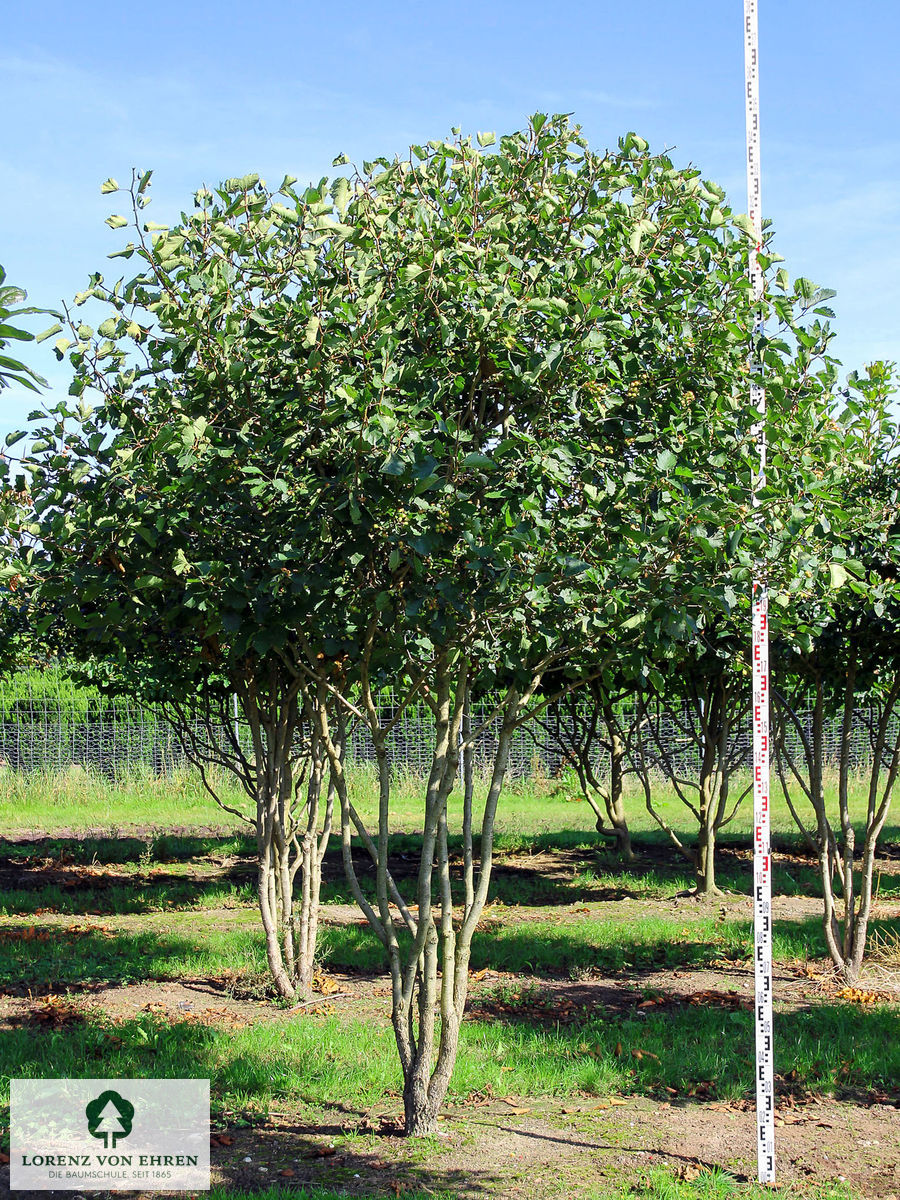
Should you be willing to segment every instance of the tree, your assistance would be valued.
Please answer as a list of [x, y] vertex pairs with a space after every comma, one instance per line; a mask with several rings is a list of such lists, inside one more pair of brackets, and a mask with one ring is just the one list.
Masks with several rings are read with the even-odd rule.
[[626, 862], [633, 862], [635, 858], [625, 808], [624, 782], [629, 772], [628, 747], [632, 737], [638, 732], [638, 716], [634, 709], [623, 709], [622, 705], [633, 699], [643, 680], [619, 676], [609, 682], [610, 671], [605, 680], [602, 674], [591, 679], [584, 688], [565, 693], [539, 721], [540, 728], [562, 754], [564, 763], [571, 766], [577, 775], [582, 794], [594, 813], [597, 832], [602, 837], [612, 839], [614, 852]]
[[17, 318], [24, 315], [47, 312], [34, 307], [16, 307], [28, 297], [23, 289], [5, 283], [7, 273], [0, 264], [0, 353], [0, 386], [0, 390], [14, 383], [36, 393], [41, 386], [46, 386], [46, 381], [31, 368], [22, 362], [7, 355], [5, 351], [11, 340], [25, 342], [35, 340], [33, 334], [10, 322], [10, 318]]
[[[78, 674], [104, 692], [135, 696], [168, 719], [188, 759], [198, 768], [205, 788], [222, 809], [253, 827], [257, 842], [257, 896], [265, 939], [267, 962], [279, 996], [289, 999], [310, 993], [314, 976], [323, 862], [333, 828], [335, 790], [315, 721], [308, 688], [301, 685], [285, 704], [277, 672], [248, 675], [221, 673], [207, 660], [191, 679], [185, 667], [191, 660], [191, 649], [174, 636], [164, 642], [168, 660], [157, 653], [153, 660], [141, 659], [136, 645], [127, 658], [82, 661]], [[217, 787], [218, 770], [231, 772], [253, 805], [252, 816], [224, 801]], [[294, 890], [299, 873], [299, 905]], [[235, 718], [235, 703], [243, 716]], [[271, 777], [279, 781], [277, 794]]]
[[[818, 588], [789, 611], [776, 644], [780, 669], [773, 694], [778, 717], [775, 733], [778, 774], [785, 798], [806, 842], [817, 856], [823, 892], [823, 930], [831, 959], [848, 983], [855, 983], [862, 967], [871, 912], [874, 864], [900, 766], [900, 738], [896, 720], [900, 704], [900, 527], [897, 516], [900, 482], [898, 451], [900, 431], [889, 404], [895, 392], [892, 366], [878, 362], [850, 380], [847, 408], [841, 417], [842, 461], [850, 475], [839, 482], [825, 476], [832, 464], [826, 461], [818, 470], [823, 486], [837, 489], [843, 521], [819, 531], [831, 544], [831, 589]], [[851, 730], [862, 720], [869, 728], [870, 752], [861, 848], [851, 810]], [[837, 714], [841, 724], [837, 797], [829, 796], [826, 786], [825, 720]], [[812, 822], [791, 796], [795, 785], [812, 809]], [[812, 700], [811, 729], [801, 720], [801, 707]]]
[[[353, 891], [385, 948], [392, 976], [392, 1019], [403, 1071], [406, 1132], [431, 1131], [452, 1071], [465, 1002], [470, 945], [490, 884], [493, 829], [512, 733], [537, 705], [543, 674], [566, 665], [561, 689], [585, 682], [608, 666], [619, 629], [644, 638], [685, 636], [688, 614], [721, 606], [760, 548], [751, 531], [733, 562], [720, 553], [746, 509], [754, 450], [742, 372], [751, 319], [746, 281], [747, 221], [732, 217], [720, 191], [628, 134], [613, 153], [595, 154], [566, 118], [537, 115], [525, 130], [500, 139], [436, 141], [301, 192], [290, 178], [273, 194], [253, 175], [196, 194], [194, 211], [169, 230], [142, 223], [149, 176], [136, 174], [130, 191], [136, 240], [119, 253], [142, 262], [136, 278], [109, 284], [98, 274], [77, 301], [99, 301], [107, 314], [96, 329], [70, 315], [70, 336], [57, 345], [75, 367], [71, 402], [54, 408], [38, 447], [41, 525], [52, 595], [61, 596], [87, 651], [165, 662], [184, 679], [223, 678], [260, 734], [255, 791], [262, 825], [293, 785], [291, 750], [303, 711], [310, 713], [340, 800], [342, 856]], [[425, 787], [415, 912], [391, 876], [391, 738], [403, 708], [421, 697], [434, 714], [434, 761]], [[486, 796], [463, 805], [461, 878], [451, 869], [447, 803], [460, 760], [485, 729], [460, 737], [471, 689], [499, 686], [497, 741]], [[375, 745], [380, 794], [377, 830], [370, 834], [353, 805], [340, 749], [349, 719], [365, 724]], [[774, 493], [765, 500], [777, 541], [788, 542], [806, 517], [782, 513]], [[360, 883], [354, 836], [375, 873], [375, 904]], [[378, 693], [390, 683], [402, 698], [390, 719], [380, 716]]]
[[[643, 783], [647, 810], [694, 870], [696, 895], [720, 895], [715, 879], [715, 853], [718, 831], [732, 821], [752, 785], [743, 788], [736, 799], [731, 795], [731, 778], [746, 758], [737, 736], [740, 720], [749, 713], [749, 670], [746, 660], [746, 606], [733, 615], [717, 614], [686, 648], [679, 662], [670, 662], [663, 689], [654, 689], [639, 699], [637, 720], [642, 733], [640, 742], [633, 738], [630, 743], [640, 762], [639, 775]], [[696, 820], [697, 832], [694, 845], [684, 843], [653, 803], [650, 775], [651, 769], [658, 769]], [[693, 772], [684, 757], [693, 757], [698, 765]]]
[[[694, 546], [675, 546], [679, 572], [693, 577], [698, 595], [707, 598], [727, 579], [718, 608], [690, 597], [680, 610], [657, 608], [633, 638], [634, 623], [617, 632], [614, 662], [583, 691], [566, 697], [562, 714], [552, 714], [541, 723], [573, 765], [602, 834], [606, 815], [620, 852], [631, 853], [623, 802], [623, 781], [631, 773], [642, 783], [647, 810], [694, 870], [697, 895], [716, 894], [715, 855], [717, 833], [732, 820], [750, 787], [731, 795], [731, 778], [745, 762], [738, 736], [740, 720], [749, 708], [749, 576], [762, 565], [780, 600], [808, 598], [820, 581], [826, 589], [833, 588], [837, 569], [826, 570], [830, 550], [821, 533], [846, 523], [840, 487], [852, 468], [836, 460], [840, 439], [832, 418], [837, 365], [827, 352], [833, 335], [826, 319], [833, 315], [822, 303], [834, 294], [800, 278], [792, 286], [784, 270], [777, 271], [770, 319], [776, 328], [757, 350], [766, 376], [771, 447], [768, 484], [754, 517], [745, 505], [738, 508], [739, 523], [733, 529], [700, 526]], [[676, 832], [654, 804], [653, 786], [661, 773], [696, 820], [697, 834], [692, 845]], [[828, 461], [833, 487], [822, 488], [820, 463]], [[653, 448], [665, 456], [665, 433], [659, 429]], [[607, 785], [600, 758], [610, 761]], [[654, 433], [649, 424], [643, 433], [649, 442]], [[778, 605], [770, 618], [779, 626]], [[684, 758], [696, 758], [695, 770]]]
[[[26, 661], [33, 654], [43, 655], [33, 636], [34, 607], [31, 596], [30, 577], [29, 529], [32, 513], [27, 471], [6, 453], [0, 451], [0, 672], [5, 673]], [[32, 333], [12, 323], [11, 319], [34, 314], [45, 314], [47, 310], [21, 304], [28, 296], [23, 289], [5, 283], [7, 273], [0, 265], [0, 391], [14, 384], [37, 393], [47, 382], [30, 367], [5, 353], [10, 343], [43, 340], [44, 334], [35, 339]], [[14, 431], [6, 437], [6, 449], [10, 448], [25, 435]]]

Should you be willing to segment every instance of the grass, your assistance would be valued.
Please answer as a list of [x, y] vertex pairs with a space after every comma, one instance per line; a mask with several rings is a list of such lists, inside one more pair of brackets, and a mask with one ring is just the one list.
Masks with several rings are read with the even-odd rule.
[[266, 967], [264, 948], [254, 915], [248, 911], [228, 929], [198, 929], [195, 921], [155, 920], [146, 917], [140, 930], [115, 930], [89, 923], [77, 925], [73, 931], [62, 925], [0, 925], [0, 986], [57, 990], [82, 984], [111, 983], [124, 984], [149, 980], [167, 980], [228, 975], [262, 975]]
[[[139, 771], [124, 775], [113, 781], [79, 767], [74, 767], [64, 773], [21, 773], [5, 768], [0, 773], [0, 829], [7, 833], [40, 831], [48, 835], [63, 829], [81, 832], [101, 829], [115, 834], [150, 825], [161, 830], [183, 828], [212, 828], [224, 831], [236, 829], [239, 824], [236, 819], [219, 808], [204, 789], [197, 772], [187, 771], [163, 778]], [[246, 805], [231, 782], [223, 779], [223, 789], [228, 802], [239, 801], [244, 809]]]
[[[20, 864], [22, 886], [0, 892], [0, 991], [84, 993], [60, 1016], [39, 1001], [0, 1038], [0, 1076], [202, 1077], [211, 1079], [214, 1109], [221, 1119], [254, 1123], [275, 1106], [318, 1112], [340, 1104], [357, 1111], [384, 1102], [399, 1107], [400, 1072], [388, 1022], [271, 1010], [252, 1024], [207, 1024], [148, 1012], [115, 1020], [89, 1004], [93, 986], [204, 978], [242, 994], [263, 996], [268, 979], [254, 900], [254, 837], [214, 806], [191, 773], [163, 781], [137, 775], [116, 786], [78, 772], [41, 780], [1, 772], [0, 829], [31, 832], [30, 841], [3, 844], [4, 869]], [[752, 925], [712, 906], [659, 906], [653, 902], [690, 886], [690, 873], [632, 797], [634, 841], [644, 860], [624, 868], [598, 842], [590, 810], [568, 784], [514, 780], [502, 807], [491, 906], [474, 940], [471, 966], [522, 976], [580, 980], [604, 973], [639, 988], [644, 970], [746, 968], [751, 961]], [[668, 1003], [639, 1010], [627, 994], [615, 1009], [582, 1009], [557, 1022], [551, 1002], [536, 1005], [537, 992], [508, 985], [493, 995], [483, 992], [464, 1028], [449, 1100], [463, 1106], [472, 1095], [570, 1098], [578, 1095], [749, 1099], [753, 1068], [752, 1014], [739, 1008]], [[776, 1068], [783, 1091], [853, 1097], [900, 1093], [900, 1012], [896, 1007], [820, 1004], [777, 1013]], [[733, 1200], [770, 1195], [713, 1170], [685, 1180], [662, 1167], [612, 1191], [583, 1186], [585, 1200]], [[319, 953], [326, 968], [375, 972], [384, 969], [383, 950], [366, 924], [322, 926]], [[406, 863], [417, 856], [421, 781], [400, 778], [396, 794], [400, 887], [411, 896]], [[781, 963], [825, 954], [819, 919], [776, 922], [774, 956]], [[719, 883], [735, 893], [749, 890], [748, 844], [735, 825], [721, 843]], [[776, 860], [776, 893], [816, 895], [816, 869], [794, 857]], [[351, 772], [358, 807], [370, 816], [376, 799], [370, 771]], [[252, 1195], [327, 1200], [347, 1192], [269, 1188]], [[350, 900], [335, 859], [323, 888], [324, 902]], [[801, 1193], [810, 1200], [850, 1199], [850, 1191], [812, 1184]], [[798, 846], [788, 817], [776, 807], [774, 824], [781, 847]], [[683, 830], [685, 811], [661, 788], [655, 800]], [[900, 920], [876, 922], [874, 936], [893, 946], [900, 934]], [[900, 875], [885, 872], [879, 883], [881, 898], [900, 896]], [[404, 1191], [403, 1196], [450, 1196], [436, 1175], [425, 1192]], [[210, 1193], [231, 1200], [249, 1194], [231, 1187]], [[515, 910], [539, 905], [540, 914]]]
[[[577, 1193], [582, 1200], [764, 1200], [773, 1196], [772, 1189], [756, 1185], [739, 1184], [724, 1171], [700, 1171], [694, 1180], [687, 1181], [679, 1179], [671, 1168], [659, 1166], [647, 1171], [634, 1182], [621, 1185], [613, 1190], [606, 1187], [590, 1187]], [[345, 1200], [349, 1194], [364, 1200], [380, 1200], [384, 1196], [395, 1196], [395, 1192], [339, 1192], [327, 1189], [265, 1188], [254, 1192], [230, 1188], [212, 1188], [208, 1194], [211, 1200]], [[827, 1183], [805, 1187], [800, 1195], [806, 1200], [856, 1200], [859, 1194], [839, 1184]], [[459, 1195], [459, 1190], [402, 1190], [403, 1200], [448, 1200]]]
[[[150, 879], [136, 887], [127, 884], [82, 894], [57, 885], [4, 894], [0, 908], [0, 982], [61, 986], [106, 980], [173, 979], [238, 971], [265, 972], [263, 945], [251, 894], [252, 878], [241, 883], [213, 879], [206, 891], [199, 882]], [[579, 914], [546, 907], [541, 919], [522, 919], [499, 903], [489, 909], [473, 939], [472, 966], [526, 975], [611, 974], [662, 968], [708, 968], [724, 961], [748, 962], [753, 948], [750, 919], [729, 917], [714, 909], [698, 907], [660, 909], [644, 896], [631, 905], [607, 913]], [[383, 947], [361, 917], [359, 923], [322, 926], [319, 938], [319, 958], [328, 967], [377, 972], [386, 968]], [[779, 920], [774, 927], [774, 956], [782, 962], [826, 955], [819, 918]], [[890, 941], [898, 936], [900, 921], [887, 919], [873, 922], [872, 938]], [[74, 924], [58, 920], [59, 915], [101, 917], [111, 912], [127, 918], [105, 925], [94, 918]], [[209, 907], [220, 913], [223, 905], [229, 915], [198, 924], [197, 912]], [[141, 913], [138, 925], [129, 914]]]
[[[309, 1017], [279, 1018], [247, 1029], [220, 1031], [144, 1017], [114, 1026], [96, 1014], [35, 1039], [30, 1027], [7, 1032], [0, 1047], [0, 1076], [88, 1073], [102, 1060], [111, 1075], [177, 1074], [188, 1061], [213, 1079], [220, 1102], [239, 1108], [289, 1096], [309, 1103], [372, 1102], [400, 1083], [390, 1028]], [[460, 1096], [490, 1088], [530, 1095], [620, 1092], [662, 1096], [667, 1088], [730, 1098], [747, 1094], [752, 1071], [752, 1014], [713, 1007], [682, 1006], [629, 1011], [600, 1018], [594, 1011], [566, 1026], [533, 1020], [527, 995], [521, 1005], [507, 1004], [501, 1019], [467, 1021], [453, 1086]], [[105, 982], [124, 984], [156, 979], [211, 978], [258, 986], [265, 979], [263, 945], [251, 911], [246, 909], [224, 928], [199, 928], [188, 912], [141, 918], [138, 928], [108, 928], [52, 921], [7, 923], [0, 930], [0, 985], [55, 991]], [[520, 973], [556, 975], [581, 968], [617, 971], [631, 980], [642, 967], [709, 965], [724, 957], [750, 961], [749, 923], [677, 915], [675, 920], [652, 916], [612, 921], [522, 922], [477, 936], [472, 965]], [[900, 1073], [900, 1012], [893, 1008], [825, 1005], [778, 1015], [778, 1068], [797, 1088], [829, 1092], [842, 1088], [896, 1088]], [[356, 925], [326, 928], [322, 957], [333, 966], [377, 967], [381, 949], [367, 928]], [[778, 925], [775, 950], [777, 958], [799, 957], [818, 930], [812, 921]]]
[[[613, 1190], [606, 1187], [590, 1187], [577, 1193], [582, 1200], [764, 1200], [773, 1196], [773, 1190], [764, 1186], [739, 1184], [725, 1172], [701, 1170], [693, 1181], [680, 1180], [671, 1168], [659, 1166], [647, 1171], [634, 1182], [621, 1185]], [[212, 1188], [208, 1194], [211, 1200], [345, 1200], [349, 1194], [361, 1200], [380, 1200], [384, 1196], [396, 1196], [395, 1192], [340, 1192], [327, 1189], [265, 1188], [254, 1192], [230, 1188]], [[806, 1200], [857, 1200], [860, 1194], [839, 1184], [827, 1183], [805, 1187], [800, 1195]], [[403, 1200], [448, 1200], [459, 1195], [459, 1190], [429, 1189], [425, 1191], [403, 1189]]]
[[[255, 845], [242, 834], [216, 837], [150, 835], [146, 838], [52, 838], [45, 841], [9, 845], [6, 861], [35, 868], [18, 886], [0, 892], [0, 916], [46, 909], [67, 913], [120, 914], [160, 911], [175, 906], [199, 909], [255, 902]], [[532, 855], [498, 855], [491, 883], [490, 899], [500, 904], [551, 907], [625, 899], [655, 900], [690, 890], [693, 881], [679, 856], [643, 834], [635, 842], [650, 865], [625, 868], [607, 852], [598, 852], [583, 836], [563, 832], [554, 839], [545, 836]], [[821, 885], [815, 864], [797, 859], [787, 862], [776, 858], [774, 881], [775, 894], [820, 897]], [[720, 850], [717, 874], [719, 885], [729, 893], [749, 895], [751, 864], [746, 846], [740, 854], [727, 845]], [[338, 846], [332, 845], [321, 896], [322, 903], [354, 903], [341, 871]], [[401, 835], [394, 849], [407, 855], [398, 872], [397, 885], [409, 901], [415, 901], [413, 872], [419, 841], [411, 835]], [[876, 879], [876, 897], [886, 901], [900, 896], [900, 865], [896, 871], [881, 872]], [[554, 852], [560, 860], [551, 872], [536, 854]], [[360, 881], [364, 892], [374, 899], [374, 879], [364, 873]], [[90, 868], [89, 872], [64, 871], [81, 866]]]
[[[139, 771], [111, 781], [78, 768], [54, 774], [21, 774], [8, 769], [0, 770], [0, 829], [6, 833], [107, 830], [125, 833], [134, 828], [240, 830], [251, 831], [219, 807], [204, 790], [196, 772], [186, 771], [162, 779]], [[541, 776], [509, 781], [500, 807], [497, 826], [498, 848], [507, 852], [532, 847], [536, 835], [555, 846], [560, 832], [597, 846], [594, 816], [572, 777], [551, 781]], [[417, 777], [398, 774], [393, 791], [396, 830], [414, 831], [421, 826], [423, 782]], [[691, 836], [693, 817], [662, 781], [654, 789], [654, 804], [666, 820], [680, 833]], [[370, 822], [377, 810], [377, 791], [373, 771], [365, 766], [350, 769], [352, 793], [359, 810]], [[651, 834], [658, 841], [659, 829], [644, 807], [642, 796], [633, 786], [626, 800], [630, 826], [635, 834]], [[778, 788], [773, 789], [772, 832], [796, 840], [796, 828]], [[735, 821], [723, 831], [724, 840], [748, 838], [752, 819], [750, 800], [745, 801]], [[246, 798], [228, 775], [215, 781], [224, 801], [249, 814]], [[865, 809], [864, 780], [862, 775], [853, 779], [850, 794], [853, 821], [861, 822]], [[462, 798], [458, 789], [450, 798], [450, 828], [460, 827]], [[883, 841], [900, 839], [897, 822], [885, 827]], [[744, 782], [738, 775], [732, 783], [737, 794]], [[830, 790], [836, 791], [836, 779], [828, 781]], [[793, 797], [802, 810], [802, 797]]]
[[[38, 920], [8, 919], [0, 925], [0, 985], [63, 987], [85, 983], [192, 978], [242, 972], [250, 976], [266, 972], [263, 940], [253, 908], [230, 910], [227, 922], [199, 925], [192, 912], [147, 913], [137, 925], [103, 924], [94, 921], [62, 922], [41, 914]], [[475, 932], [471, 963], [474, 970], [486, 968], [523, 975], [576, 976], [585, 972], [619, 973], [660, 968], [710, 967], [723, 960], [750, 962], [753, 932], [748, 920], [725, 920], [697, 913], [672, 912], [656, 915], [649, 911], [628, 915], [620, 913], [607, 918], [583, 917], [489, 925]], [[367, 924], [325, 926], [320, 933], [319, 954], [324, 966], [377, 973], [386, 967], [383, 948]], [[775, 928], [774, 954], [780, 962], [825, 953], [818, 920], [779, 922]], [[887, 934], [896, 933], [900, 921], [885, 921], [877, 926]]]
[[[331, 1017], [280, 1018], [241, 1028], [222, 1029], [187, 1020], [172, 1022], [150, 1013], [115, 1022], [90, 1011], [36, 1037], [28, 1025], [5, 1032], [0, 1049], [1, 1077], [210, 1078], [214, 1111], [260, 1118], [274, 1105], [341, 1106], [360, 1112], [399, 1095], [401, 1078], [390, 1027]], [[468, 1021], [462, 1030], [460, 1054], [448, 1097], [459, 1102], [475, 1094], [555, 1097], [628, 1095], [667, 1098], [674, 1094], [727, 1100], [749, 1097], [752, 1077], [753, 1034], [750, 1013], [687, 1006], [664, 1012], [585, 1021], [548, 1029], [529, 1021]], [[900, 1017], [894, 1008], [835, 1005], [784, 1014], [778, 1019], [777, 1070], [796, 1094], [853, 1094], [895, 1088], [900, 1068]]]

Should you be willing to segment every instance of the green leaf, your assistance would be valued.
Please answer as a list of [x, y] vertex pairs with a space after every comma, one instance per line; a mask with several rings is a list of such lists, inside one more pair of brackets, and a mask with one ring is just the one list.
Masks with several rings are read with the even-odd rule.
[[304, 339], [304, 345], [309, 347], [314, 345], [318, 337], [320, 329], [320, 317], [316, 314], [312, 314], [306, 323]]
[[849, 577], [849, 572], [844, 564], [836, 562], [829, 563], [829, 576], [830, 586], [835, 589], [840, 588], [846, 582]]
[[124, 227], [128, 225], [128, 220], [123, 216], [114, 214], [107, 217], [105, 223], [112, 229], [116, 229]]
[[346, 178], [342, 177], [337, 177], [332, 184], [332, 194], [336, 208], [342, 219], [345, 216], [349, 205], [351, 193], [350, 184]]
[[61, 332], [63, 328], [62, 324], [58, 322], [52, 325], [35, 336], [35, 342], [42, 342], [51, 337]]
[[109, 177], [101, 184], [100, 189], [101, 194], [108, 194], [113, 193], [119, 190], [119, 184], [114, 178]]
[[753, 222], [749, 215], [743, 213], [739, 213], [732, 216], [732, 223], [754, 241], [757, 235]]
[[494, 460], [480, 452], [470, 452], [464, 456], [463, 462], [466, 467], [473, 467], [488, 470], [492, 470], [496, 468], [496, 464]]

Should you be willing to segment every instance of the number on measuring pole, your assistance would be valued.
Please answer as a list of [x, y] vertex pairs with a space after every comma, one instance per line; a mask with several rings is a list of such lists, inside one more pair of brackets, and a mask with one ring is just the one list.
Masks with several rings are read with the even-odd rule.
[[[758, 1178], [761, 1183], [773, 1183], [775, 1178], [772, 959], [771, 862], [769, 786], [770, 780], [768, 595], [764, 567], [758, 564], [752, 587], [752, 690], [754, 830], [754, 932], [756, 1087]], [[753, 225], [755, 245], [749, 256], [749, 273], [756, 314], [750, 361], [750, 400], [759, 415], [753, 431], [759, 456], [759, 471], [754, 481], [752, 501], [754, 508], [759, 506], [758, 491], [765, 486], [767, 450], [766, 435], [766, 399], [761, 355], [756, 355], [763, 335], [763, 313], [764, 275], [758, 256], [762, 249], [761, 183], [759, 141], [758, 33], [757, 0], [744, 0], [748, 212]]]

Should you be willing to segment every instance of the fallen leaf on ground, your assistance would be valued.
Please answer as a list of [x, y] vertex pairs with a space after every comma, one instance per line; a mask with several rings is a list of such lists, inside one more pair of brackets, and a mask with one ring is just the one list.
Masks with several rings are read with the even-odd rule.
[[40, 1008], [32, 1016], [35, 1022], [57, 1028], [66, 1025], [80, 1023], [86, 1021], [86, 1015], [74, 1001], [64, 997], [50, 994], [42, 999]]
[[697, 1163], [689, 1162], [682, 1165], [678, 1171], [678, 1177], [682, 1180], [688, 1182], [696, 1180], [703, 1170]]
[[886, 992], [870, 991], [856, 987], [849, 986], [842, 989], [836, 993], [835, 998], [863, 1005], [870, 1005], [888, 1001], [894, 998]]

